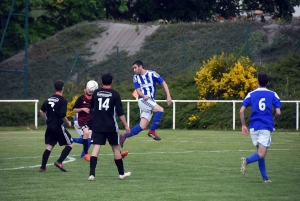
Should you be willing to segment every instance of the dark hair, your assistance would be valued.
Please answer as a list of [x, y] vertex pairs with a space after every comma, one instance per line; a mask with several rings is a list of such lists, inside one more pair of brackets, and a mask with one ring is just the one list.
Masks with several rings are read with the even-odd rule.
[[61, 92], [64, 86], [64, 82], [61, 80], [57, 80], [54, 82], [54, 86], [55, 90], [60, 92], [60, 90]]
[[137, 65], [138, 67], [143, 66], [144, 68], [144, 65], [142, 61], [138, 60], [136, 61], [131, 65], [134, 66], [132, 65]]
[[103, 74], [102, 77], [102, 84], [105, 85], [111, 85], [112, 84], [113, 76], [109, 73], [105, 73], [107, 74]]
[[267, 73], [263, 72], [259, 72], [261, 73], [258, 73], [258, 81], [260, 86], [262, 87], [266, 87], [266, 85], [267, 85], [269, 81], [269, 77], [268, 77]]

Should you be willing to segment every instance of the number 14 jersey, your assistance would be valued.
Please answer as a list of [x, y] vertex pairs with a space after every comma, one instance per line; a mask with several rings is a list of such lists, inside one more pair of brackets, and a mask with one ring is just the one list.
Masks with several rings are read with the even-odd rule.
[[272, 107], [277, 108], [281, 108], [281, 104], [279, 96], [276, 93], [265, 88], [257, 88], [257, 89], [247, 94], [245, 98], [242, 103], [242, 106], [245, 106], [246, 108], [250, 106], [252, 107], [252, 113], [250, 117], [250, 128], [252, 128], [255, 130], [268, 130], [273, 131], [274, 129], [274, 124], [272, 112]]
[[91, 109], [93, 109], [93, 124], [92, 128], [93, 132], [119, 132], [118, 123], [117, 125], [116, 115], [120, 116], [124, 115], [120, 94], [116, 91], [112, 89], [103, 87], [94, 91], [91, 103]]

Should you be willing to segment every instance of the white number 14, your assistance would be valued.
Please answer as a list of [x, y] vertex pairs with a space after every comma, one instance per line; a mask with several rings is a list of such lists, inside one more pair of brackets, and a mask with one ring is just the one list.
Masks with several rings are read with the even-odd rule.
[[102, 98], [98, 98], [99, 104], [99, 110], [103, 110], [101, 109], [103, 108], [107, 111], [109, 107], [109, 103], [110, 99], [108, 97], [102, 104]]

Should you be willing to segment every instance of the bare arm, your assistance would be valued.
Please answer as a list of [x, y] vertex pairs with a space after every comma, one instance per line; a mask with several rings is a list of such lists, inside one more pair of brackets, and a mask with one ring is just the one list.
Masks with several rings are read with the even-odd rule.
[[63, 118], [62, 117], [63, 122], [69, 126], [70, 128], [72, 126], [71, 122], [68, 120], [66, 116]]
[[274, 119], [274, 124], [276, 122], [278, 118], [281, 114], [281, 112], [280, 108], [276, 108], [275, 111], [275, 115], [273, 121]]
[[73, 113], [78, 113], [82, 111], [87, 112], [85, 113], [89, 113], [90, 109], [91, 108], [74, 108], [73, 111]]
[[246, 108], [245, 106], [242, 106], [240, 110], [240, 119], [242, 126], [242, 132], [244, 135], [248, 135], [248, 129], [245, 122], [245, 117], [244, 113]]
[[162, 84], [167, 96], [167, 104], [170, 105], [172, 101], [172, 99], [169, 91], [168, 84], [167, 86], [166, 82], [163, 82]]
[[140, 88], [137, 88], [136, 90], [139, 96], [146, 100], [149, 98], [149, 97], [143, 94]]
[[126, 132], [129, 133], [130, 133], [130, 129], [128, 125], [124, 115], [123, 115], [119, 117], [125, 127]]
[[47, 119], [46, 113], [41, 110], [40, 109], [40, 114], [46, 123]]

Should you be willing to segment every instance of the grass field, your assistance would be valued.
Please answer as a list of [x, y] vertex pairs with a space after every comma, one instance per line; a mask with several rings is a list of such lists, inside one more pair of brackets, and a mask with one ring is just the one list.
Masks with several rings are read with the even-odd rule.
[[[46, 200], [60, 200], [69, 201], [80, 200], [91, 201], [95, 200], [100, 201], [109, 200], [134, 201], [161, 200], [165, 201], [182, 200], [231, 200], [273, 200], [300, 200], [300, 132], [275, 132], [272, 137], [272, 144], [266, 158], [268, 174], [273, 183], [263, 183], [256, 163], [248, 165], [246, 174], [243, 178], [239, 173], [240, 165], [240, 158], [248, 156], [255, 152], [255, 148], [252, 144], [250, 138], [242, 135], [240, 131], [213, 131], [159, 130], [162, 141], [158, 142], [151, 139], [143, 132], [125, 142], [124, 150], [129, 150], [130, 154], [124, 159], [125, 171], [132, 171], [132, 176], [120, 181], [109, 146], [103, 147], [100, 154], [96, 171], [96, 180], [91, 182], [87, 180], [89, 172], [89, 163], [79, 157], [83, 145], [76, 144], [64, 166], [68, 172], [62, 172], [52, 165], [57, 159], [63, 147], [56, 147], [52, 152], [48, 162], [47, 173], [38, 173], [41, 160], [41, 156], [45, 148], [44, 141], [44, 129], [38, 130], [12, 131], [0, 131], [0, 201], [31, 200], [41, 201]], [[77, 136], [74, 130], [69, 129], [73, 136]]]

